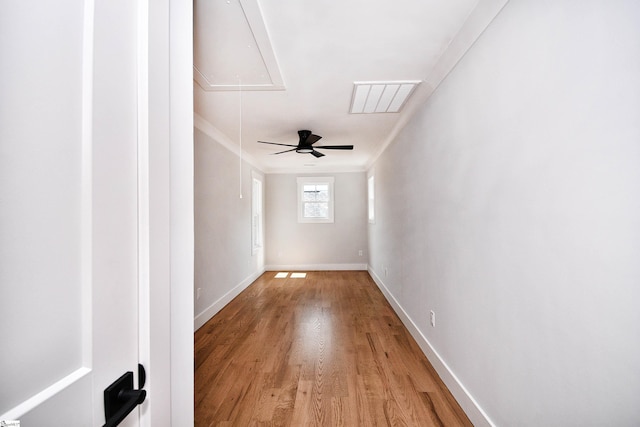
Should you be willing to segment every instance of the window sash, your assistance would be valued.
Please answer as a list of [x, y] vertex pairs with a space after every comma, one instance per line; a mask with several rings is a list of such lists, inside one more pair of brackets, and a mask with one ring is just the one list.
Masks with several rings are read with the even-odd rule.
[[263, 198], [263, 184], [262, 180], [255, 176], [252, 179], [252, 227], [251, 231], [252, 245], [252, 254], [256, 254], [263, 246], [263, 216], [262, 212]]
[[368, 178], [368, 219], [369, 223], [375, 223], [375, 183], [373, 175]]
[[298, 177], [298, 222], [305, 223], [330, 223], [334, 222], [334, 195], [333, 191], [334, 177]]

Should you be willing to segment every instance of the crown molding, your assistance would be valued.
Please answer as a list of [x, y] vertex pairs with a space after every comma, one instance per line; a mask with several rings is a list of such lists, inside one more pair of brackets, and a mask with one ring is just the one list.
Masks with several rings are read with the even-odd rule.
[[363, 166], [336, 166], [306, 167], [269, 168], [265, 168], [264, 171], [267, 174], [317, 174], [340, 173], [364, 173], [367, 169]]
[[405, 110], [391, 131], [387, 136], [376, 153], [367, 164], [366, 169], [372, 168], [379, 158], [413, 117], [418, 109], [423, 106], [439, 86], [502, 10], [509, 0], [480, 0], [471, 12], [459, 30], [428, 75], [416, 89], [414, 93], [405, 106]]
[[200, 115], [194, 112], [194, 128], [198, 129], [211, 138], [215, 142], [227, 149], [237, 156], [241, 158], [264, 174], [265, 172], [265, 167], [253, 156], [240, 148], [232, 139], [228, 137]]

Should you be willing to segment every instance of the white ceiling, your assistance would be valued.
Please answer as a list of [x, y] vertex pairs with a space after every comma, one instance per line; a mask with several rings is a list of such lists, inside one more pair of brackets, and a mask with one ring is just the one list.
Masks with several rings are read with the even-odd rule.
[[[365, 170], [407, 121], [418, 104], [423, 103], [504, 5], [507, 0], [396, 0], [392, 1], [352, 0], [331, 1], [271, 0], [194, 0], [194, 87], [196, 126], [236, 151], [242, 143], [243, 155], [266, 172], [319, 172], [347, 170]], [[407, 80], [422, 81], [400, 113], [349, 114], [354, 81], [402, 81]], [[294, 152], [270, 155], [287, 147], [259, 144], [258, 140], [297, 145], [299, 129], [308, 129], [324, 138], [315, 145], [355, 145], [354, 151], [325, 150], [322, 158]]]

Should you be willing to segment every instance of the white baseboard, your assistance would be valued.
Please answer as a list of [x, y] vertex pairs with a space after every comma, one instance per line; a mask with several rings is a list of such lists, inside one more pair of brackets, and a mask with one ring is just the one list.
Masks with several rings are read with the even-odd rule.
[[304, 264], [302, 265], [267, 265], [265, 268], [266, 271], [341, 271], [368, 270], [368, 264]]
[[369, 273], [403, 323], [415, 340], [440, 377], [471, 421], [476, 426], [485, 426], [494, 427], [495, 425], [440, 356], [435, 350], [420, 330], [386, 286], [377, 274], [369, 267]]
[[252, 274], [230, 290], [224, 295], [204, 310], [194, 318], [194, 332], [196, 331], [201, 327], [225, 306], [245, 289], [266, 271], [265, 269], [261, 269]]

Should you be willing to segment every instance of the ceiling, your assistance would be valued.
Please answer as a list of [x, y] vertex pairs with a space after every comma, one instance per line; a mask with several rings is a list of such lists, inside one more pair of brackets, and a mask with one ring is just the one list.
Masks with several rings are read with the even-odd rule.
[[[507, 0], [404, 0], [384, 1], [346, 0], [337, 1], [263, 0], [194, 0], [194, 91], [196, 126], [235, 152], [241, 152], [246, 159], [267, 172], [321, 172], [366, 170], [404, 125], [418, 106], [424, 102], [505, 4]], [[418, 81], [417, 87], [398, 113], [350, 114], [354, 82], [393, 82]], [[295, 152], [273, 155], [287, 147], [259, 144], [257, 140], [288, 144], [298, 144], [297, 130], [307, 129], [324, 138], [315, 145], [354, 145], [354, 151], [326, 150], [321, 158]]]

